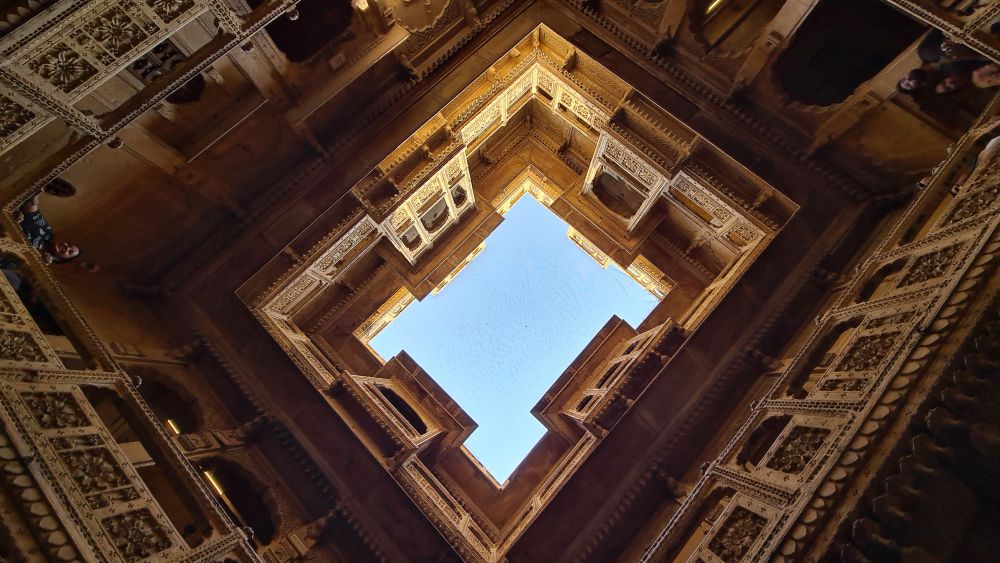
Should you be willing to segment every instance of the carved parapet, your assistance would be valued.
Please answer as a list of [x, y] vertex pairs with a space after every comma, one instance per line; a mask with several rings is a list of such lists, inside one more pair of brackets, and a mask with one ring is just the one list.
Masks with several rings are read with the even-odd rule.
[[[44, 481], [44, 494], [25, 493], [19, 496], [25, 518], [37, 520], [38, 535], [53, 548], [58, 559], [109, 560], [130, 560], [167, 557], [200, 562], [204, 547], [192, 551], [155, 495], [172, 494], [147, 483], [136, 467], [152, 458], [162, 471], [192, 493], [204, 519], [216, 535], [207, 539], [207, 545], [214, 545], [220, 537], [232, 531], [231, 524], [138, 393], [128, 375], [121, 370], [87, 371], [65, 369], [4, 278], [0, 283], [0, 357], [0, 395], [0, 431], [5, 452], [0, 454], [13, 463], [5, 465], [10, 486], [30, 490], [32, 480]], [[123, 419], [127, 415], [132, 427], [149, 440], [126, 448], [115, 439], [83, 389], [116, 395]], [[31, 280], [49, 285], [40, 288], [65, 299], [52, 280], [44, 277]], [[224, 553], [239, 547], [230, 541]], [[245, 549], [238, 559], [252, 558]], [[75, 309], [63, 313], [78, 319]]]
[[[995, 476], [998, 469], [994, 417], [1000, 383], [995, 376], [1000, 351], [995, 343], [999, 305], [995, 299], [985, 309], [975, 326], [967, 335], [963, 345], [913, 421], [907, 447], [898, 448], [881, 463], [883, 468], [868, 486], [863, 497], [870, 506], [866, 517], [845, 519], [839, 527], [847, 541], [830, 544], [825, 551], [847, 553], [862, 559], [876, 559], [888, 552], [905, 557], [916, 553], [928, 560], [947, 560], [960, 545], [974, 545], [982, 539], [965, 531], [977, 520], [977, 503], [996, 494]], [[948, 507], [948, 518], [941, 518], [941, 507]]]
[[[23, 141], [55, 119], [62, 120], [74, 133], [56, 160], [47, 163], [45, 171], [37, 170], [31, 177], [34, 183], [23, 188], [22, 197], [56, 177], [91, 151], [108, 142], [118, 144], [117, 133], [200, 73], [208, 71], [213, 63], [246, 41], [268, 23], [294, 5], [297, 0], [280, 0], [266, 3], [241, 20], [229, 5], [219, 0], [102, 0], [94, 2], [63, 2], [33, 18], [31, 22], [0, 37], [0, 51], [5, 61], [13, 61], [9, 69], [0, 69], [0, 103], [9, 111], [0, 122], [0, 154]], [[184, 61], [113, 110], [97, 118], [78, 109], [76, 105], [108, 79], [168, 37], [211, 10], [222, 30], [193, 58]]]
[[664, 117], [654, 114], [654, 110], [646, 106], [642, 100], [628, 101], [622, 106], [622, 110], [616, 114], [614, 126], [619, 133], [626, 137], [636, 139], [647, 155], [655, 161], [669, 173], [674, 171], [687, 160], [694, 146], [696, 138], [692, 132], [678, 122], [663, 123]]
[[964, 10], [944, 8], [947, 3], [934, 0], [885, 0], [897, 9], [911, 16], [943, 31], [953, 38], [966, 44], [996, 62], [1000, 62], [1000, 42], [991, 33], [990, 27], [1000, 15], [1000, 4], [993, 2], [973, 2], [970, 9]]
[[[907, 418], [896, 424], [895, 416], [911, 417], [916, 403], [926, 399], [930, 383], [940, 378], [941, 370], [933, 368], [938, 357], [955, 351], [947, 342], [963, 334], [965, 319], [977, 310], [973, 304], [994, 290], [984, 291], [1000, 250], [1000, 212], [990, 200], [969, 216], [977, 219], [949, 221], [948, 210], [934, 218], [922, 238], [893, 250], [886, 249], [856, 272], [851, 287], [858, 288], [884, 263], [899, 263], [882, 294], [860, 297], [852, 290], [849, 305], [846, 298], [835, 301], [763, 400], [754, 404], [751, 415], [698, 483], [692, 496], [650, 545], [642, 560], [650, 562], [683, 539], [683, 522], [712, 489], [711, 483], [723, 482], [738, 493], [725, 502], [725, 512], [696, 548], [722, 558], [743, 558], [796, 560], [804, 557], [827, 515], [837, 522], [849, 509], [834, 508], [834, 499], [844, 498], [845, 490], [866, 483], [874, 473], [859, 471], [880, 438], [901, 436]], [[972, 440], [973, 427], [948, 411], [939, 409], [927, 422], [932, 433]], [[815, 374], [815, 380], [794, 398], [784, 394], [792, 382], [804, 374]], [[992, 451], [993, 430], [982, 425], [976, 432], [984, 453]], [[847, 334], [828, 356], [819, 352], [841, 334]], [[864, 542], [878, 538], [869, 533], [865, 539], [855, 538], [855, 549], [868, 550]], [[966, 198], [989, 187], [969, 187]], [[958, 395], [947, 396], [956, 406], [964, 404]], [[949, 207], [961, 206], [962, 193]], [[901, 221], [914, 220], [906, 214]]]
[[487, 563], [496, 559], [497, 548], [471, 516], [439, 480], [418, 460], [410, 460], [402, 465], [396, 476], [397, 480], [445, 535], [463, 558], [467, 561]]
[[30, 453], [57, 496], [49, 501], [60, 508], [60, 520], [73, 530], [72, 535], [87, 538], [88, 550], [110, 557], [143, 558], [155, 555], [181, 554], [186, 548], [185, 543], [78, 388], [66, 385], [44, 385], [7, 382], [1, 387], [7, 433], [22, 443], [25, 451]]
[[37, 550], [43, 553], [52, 560], [65, 561], [83, 561], [91, 552], [89, 547], [71, 534], [60, 520], [58, 511], [47, 499], [32, 469], [34, 460], [30, 457], [22, 457], [12, 439], [0, 427], [0, 458], [4, 463], [0, 472], [0, 514], [9, 527], [20, 517], [27, 523], [27, 529], [12, 530], [12, 545], [7, 547], [13, 552], [8, 554], [14, 558], [18, 555], [25, 558]]

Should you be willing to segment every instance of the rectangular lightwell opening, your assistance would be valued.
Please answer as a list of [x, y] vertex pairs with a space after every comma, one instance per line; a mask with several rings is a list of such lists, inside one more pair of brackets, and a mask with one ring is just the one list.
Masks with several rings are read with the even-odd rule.
[[612, 262], [602, 260], [583, 247], [563, 220], [528, 193], [514, 204], [505, 215], [505, 220], [490, 234], [475, 260], [466, 264], [447, 286], [419, 302], [407, 303], [397, 315], [371, 337], [368, 345], [383, 358], [391, 358], [404, 349], [479, 425], [463, 445], [499, 483], [504, 483], [546, 431], [529, 411], [614, 314], [636, 328], [657, 305], [661, 296], [655, 295]]

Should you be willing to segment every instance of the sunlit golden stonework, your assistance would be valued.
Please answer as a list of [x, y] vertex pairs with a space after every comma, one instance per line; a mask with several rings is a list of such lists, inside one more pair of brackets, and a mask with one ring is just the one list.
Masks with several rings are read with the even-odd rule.
[[[933, 0], [598, 0], [120, 0], [14, 0], [0, 6], [0, 194], [4, 208], [0, 305], [0, 561], [535, 562], [992, 561], [998, 534], [997, 253], [1000, 249], [999, 101], [991, 84], [1000, 67], [1000, 3]], [[567, 224], [567, 237], [603, 267], [619, 267], [659, 300], [638, 327], [612, 316], [530, 410], [547, 432], [508, 480], [498, 484], [463, 445], [476, 423], [407, 353], [381, 359], [368, 343], [414, 301], [447, 291], [520, 197], [536, 198]], [[931, 84], [912, 94], [901, 94], [899, 79], [920, 66]], [[950, 72], [959, 91], [942, 96], [931, 91]], [[62, 242], [81, 247], [80, 257], [61, 264]]]
[[[655, 109], [654, 105], [543, 25], [530, 33], [397, 148], [350, 191], [356, 200], [344, 220], [258, 300], [254, 313], [315, 386], [355, 427], [376, 426], [359, 434], [369, 449], [467, 557], [490, 561], [500, 559], [595, 448], [653, 375], [648, 364], [645, 376], [631, 368], [656, 345], [669, 348], [676, 335], [696, 328], [773, 236], [773, 230], [795, 206], [786, 200], [771, 216], [754, 213], [749, 198], [735, 198], [713, 187], [714, 176], [697, 164], [711, 162], [720, 175], [736, 175], [759, 192], [776, 192], [660, 109], [654, 114], [636, 111], [630, 122], [615, 123], [607, 100], [627, 96], [629, 107]], [[515, 201], [528, 193], [570, 223], [570, 236], [604, 266], [617, 259], [626, 272], [664, 301], [639, 328], [613, 319], [580, 358], [599, 350], [598, 360], [569, 368], [535, 409], [550, 433], [506, 483], [497, 485], [460, 444], [475, 427], [458, 406], [405, 356], [387, 361], [357, 352], [412, 301], [447, 283], [481, 248], [485, 238]], [[402, 257], [409, 274], [393, 280], [386, 267], [364, 288], [345, 292], [373, 260], [370, 256]], [[710, 279], [700, 294], [671, 296], [663, 269], [677, 268], [679, 259], [686, 274]], [[402, 449], [387, 448], [364, 437], [386, 431]], [[522, 509], [498, 513], [494, 498], [499, 497]], [[350, 414], [350, 404], [359, 404], [365, 413], [360, 419]], [[646, 361], [663, 363], [662, 350]], [[462, 484], [471, 475], [483, 485]], [[675, 317], [685, 307], [692, 314]]]

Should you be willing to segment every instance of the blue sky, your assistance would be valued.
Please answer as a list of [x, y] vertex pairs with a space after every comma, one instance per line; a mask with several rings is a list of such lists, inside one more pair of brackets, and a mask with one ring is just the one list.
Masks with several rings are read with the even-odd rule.
[[656, 305], [658, 300], [613, 264], [605, 270], [566, 236], [567, 224], [528, 194], [524, 196], [510, 209], [497, 229], [486, 239], [486, 248], [439, 293], [413, 303], [369, 343], [386, 360], [404, 348], [459, 404], [479, 425], [464, 444], [502, 484], [545, 432], [543, 426], [529, 413], [531, 408], [612, 315], [617, 315], [636, 327]]

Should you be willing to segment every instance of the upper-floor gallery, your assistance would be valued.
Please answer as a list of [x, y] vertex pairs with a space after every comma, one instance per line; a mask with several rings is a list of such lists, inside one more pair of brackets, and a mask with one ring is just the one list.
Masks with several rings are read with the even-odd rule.
[[[0, 559], [104, 561], [767, 561], [988, 560], [996, 535], [995, 305], [997, 76], [999, 3], [934, 0], [470, 0], [128, 0], [13, 0], [0, 7], [0, 196], [4, 208], [0, 292]], [[518, 424], [531, 430], [514, 447]]]

